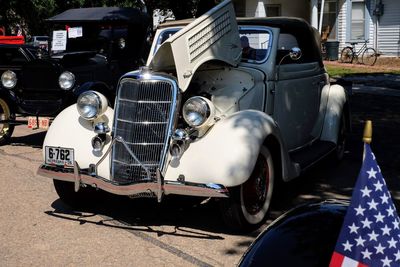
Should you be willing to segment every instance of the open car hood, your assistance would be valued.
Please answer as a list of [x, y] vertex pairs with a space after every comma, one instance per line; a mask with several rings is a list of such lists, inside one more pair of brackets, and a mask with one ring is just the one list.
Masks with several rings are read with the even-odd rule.
[[233, 5], [230, 0], [226, 0], [221, 3], [179, 31], [164, 42], [157, 51], [148, 65], [153, 71], [171, 71], [176, 73], [178, 79], [179, 87], [185, 92], [195, 72], [203, 63], [213, 60], [221, 61], [233, 66], [237, 65], [241, 58], [241, 50], [240, 39]]

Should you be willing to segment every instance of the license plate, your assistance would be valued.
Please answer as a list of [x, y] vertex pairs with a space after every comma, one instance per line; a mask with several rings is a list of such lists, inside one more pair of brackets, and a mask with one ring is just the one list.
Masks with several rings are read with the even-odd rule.
[[[40, 117], [39, 116], [38, 121], [36, 117], [28, 117], [28, 128], [33, 129], [48, 129], [50, 122], [49, 124], [50, 119], [46, 117]], [[36, 124], [39, 123], [39, 125]]]
[[66, 167], [73, 167], [74, 165], [74, 150], [70, 148], [53, 147], [47, 146], [45, 148], [45, 160], [46, 164], [52, 165], [56, 165]]

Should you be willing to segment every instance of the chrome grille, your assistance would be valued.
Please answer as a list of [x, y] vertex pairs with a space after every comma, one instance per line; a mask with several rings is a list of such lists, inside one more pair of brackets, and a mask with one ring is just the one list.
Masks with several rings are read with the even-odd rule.
[[[115, 107], [114, 131], [114, 137], [119, 136], [123, 138], [131, 150], [142, 164], [149, 169], [151, 175], [150, 180], [155, 181], [157, 168], [162, 169], [172, 124], [174, 111], [177, 95], [177, 89], [170, 80], [140, 80], [126, 79], [121, 82]], [[113, 148], [112, 159], [112, 176], [114, 180], [119, 183], [128, 183], [144, 181], [148, 181], [146, 173], [142, 166], [131, 157], [129, 153], [121, 143], [117, 142]]]

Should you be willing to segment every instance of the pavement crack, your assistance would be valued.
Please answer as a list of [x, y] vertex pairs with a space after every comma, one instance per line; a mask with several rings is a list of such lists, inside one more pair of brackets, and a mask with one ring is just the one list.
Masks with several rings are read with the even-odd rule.
[[[214, 265], [212, 265], [201, 260], [177, 248], [159, 240], [159, 239], [153, 237], [145, 233], [133, 230], [125, 229], [125, 230], [139, 238], [152, 244], [178, 257], [194, 265], [199, 266], [206, 267], [210, 267]], [[126, 226], [128, 225], [124, 223], [119, 221], [113, 220], [113, 219], [103, 215], [98, 215], [103, 218], [112, 219], [112, 224], [119, 226]]]

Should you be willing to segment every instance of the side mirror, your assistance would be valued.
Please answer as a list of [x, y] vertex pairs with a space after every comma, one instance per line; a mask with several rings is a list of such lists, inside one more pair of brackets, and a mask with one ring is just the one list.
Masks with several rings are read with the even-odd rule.
[[302, 55], [302, 53], [301, 49], [297, 47], [293, 47], [290, 51], [289, 54], [290, 58], [295, 61], [300, 59]]
[[296, 61], [300, 59], [302, 55], [301, 49], [298, 47], [293, 47], [289, 52], [289, 53], [282, 57], [282, 58], [279, 63], [277, 67], [276, 78], [276, 80], [279, 80], [279, 72], [280, 66], [284, 60], [285, 58], [289, 57], [294, 61]]

